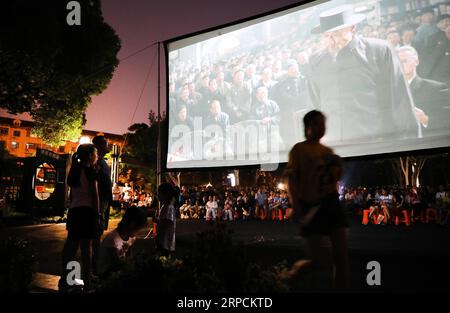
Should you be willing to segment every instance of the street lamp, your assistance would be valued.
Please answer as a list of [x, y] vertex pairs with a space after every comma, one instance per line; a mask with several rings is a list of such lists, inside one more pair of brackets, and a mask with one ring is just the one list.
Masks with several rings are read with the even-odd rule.
[[234, 174], [235, 173], [231, 173], [227, 175], [227, 178], [230, 179], [231, 186], [234, 187], [236, 186], [236, 178]]
[[90, 137], [86, 136], [82, 136], [79, 140], [79, 144], [81, 145], [82, 144], [87, 144], [91, 143], [91, 141]]

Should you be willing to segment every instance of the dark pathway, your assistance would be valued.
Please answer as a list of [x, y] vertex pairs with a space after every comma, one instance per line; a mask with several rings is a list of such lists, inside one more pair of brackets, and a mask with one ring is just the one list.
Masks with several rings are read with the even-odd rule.
[[[392, 292], [425, 291], [450, 291], [450, 228], [429, 224], [417, 223], [410, 227], [400, 226], [361, 225], [359, 220], [352, 220], [349, 239], [352, 289], [356, 291], [371, 292], [385, 291]], [[297, 234], [296, 227], [292, 222], [240, 221], [228, 223], [232, 230], [234, 242], [242, 242], [250, 257], [256, 261], [269, 265], [285, 260], [290, 264], [303, 257], [303, 240]], [[65, 224], [47, 224], [43, 225], [7, 228], [7, 234], [30, 240], [36, 249], [39, 262], [39, 274], [37, 283], [49, 290], [55, 289], [54, 283], [59, 272], [60, 253], [66, 235]], [[212, 226], [204, 221], [186, 220], [177, 220], [177, 253], [181, 254], [190, 249], [196, 237], [196, 233], [209, 230]], [[366, 278], [369, 271], [365, 267], [370, 260], [380, 262], [382, 286], [372, 287], [367, 285]], [[142, 232], [135, 248], [152, 250], [152, 241], [143, 239], [147, 232]], [[111, 228], [118, 222], [112, 221]]]

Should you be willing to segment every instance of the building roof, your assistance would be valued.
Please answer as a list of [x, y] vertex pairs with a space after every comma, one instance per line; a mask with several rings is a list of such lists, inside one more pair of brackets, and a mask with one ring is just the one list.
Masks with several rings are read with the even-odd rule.
[[22, 120], [17, 118], [5, 117], [1, 116], [3, 117], [0, 117], [0, 125], [9, 125], [13, 126], [14, 119], [15, 120], [20, 120], [21, 124], [20, 123], [20, 127], [26, 128], [30, 127], [30, 128], [34, 126], [34, 122], [32, 121], [26, 120]]
[[13, 119], [18, 119], [22, 121], [33, 121], [31, 115], [28, 113], [13, 114], [9, 113], [8, 112], [6, 109], [0, 108], [0, 117], [3, 117]]
[[101, 133], [102, 134], [107, 138], [110, 139], [118, 141], [122, 141], [124, 140], [124, 136], [123, 135], [115, 134], [104, 132], [95, 131], [91, 130], [82, 130], [82, 135], [92, 136], [93, 137]]
[[[0, 110], [0, 112], [2, 115], [0, 118], [0, 125], [8, 125], [13, 126], [14, 119], [15, 120], [20, 120], [21, 124], [20, 123], [20, 127], [25, 128], [31, 128], [34, 126], [34, 122], [31, 120], [22, 120], [19, 115], [15, 115], [9, 114], [9, 116], [3, 116], [3, 112], [1, 112], [5, 110]], [[82, 135], [93, 137], [99, 134], [99, 133], [103, 134], [106, 138], [117, 141], [124, 141], [124, 136], [119, 134], [114, 134], [105, 132], [90, 130], [86, 130], [82, 129]]]

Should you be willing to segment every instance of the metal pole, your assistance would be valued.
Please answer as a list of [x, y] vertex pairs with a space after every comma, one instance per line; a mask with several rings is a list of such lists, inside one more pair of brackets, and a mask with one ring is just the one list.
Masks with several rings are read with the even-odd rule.
[[157, 77], [158, 81], [157, 102], [158, 108], [158, 127], [157, 146], [157, 188], [161, 183], [161, 123], [160, 116], [161, 118], [160, 97], [160, 73], [161, 69], [160, 60], [160, 47], [161, 43], [159, 41], [157, 47], [158, 51], [158, 55], [157, 59], [158, 63], [158, 73]]
[[118, 145], [114, 144], [112, 147], [112, 155], [111, 174], [111, 180], [113, 183], [118, 181], [119, 163], [119, 152]]

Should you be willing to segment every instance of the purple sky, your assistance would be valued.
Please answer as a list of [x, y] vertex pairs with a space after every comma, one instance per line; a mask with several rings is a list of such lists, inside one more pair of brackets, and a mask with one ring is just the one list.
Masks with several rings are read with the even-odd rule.
[[[299, 0], [132, 0], [103, 0], [102, 5], [104, 18], [115, 30], [123, 42], [117, 58], [121, 59], [154, 42], [161, 41], [213, 27], [259, 14], [299, 2]], [[157, 65], [155, 61], [146, 87], [134, 118], [133, 114], [148, 71], [157, 51], [156, 46], [142, 52], [135, 56], [120, 63], [108, 88], [101, 94], [93, 98], [92, 103], [87, 110], [87, 122], [85, 129], [121, 134], [125, 133], [132, 123], [148, 122], [148, 114], [150, 110], [157, 111]], [[161, 76], [161, 109], [165, 108], [165, 76]]]

